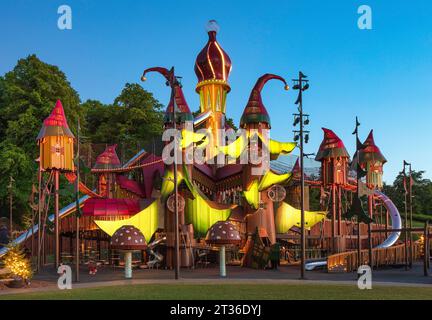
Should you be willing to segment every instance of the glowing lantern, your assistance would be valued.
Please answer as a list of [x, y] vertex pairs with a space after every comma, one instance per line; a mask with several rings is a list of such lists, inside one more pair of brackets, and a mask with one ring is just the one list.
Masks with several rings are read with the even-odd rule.
[[73, 150], [74, 136], [68, 126], [63, 107], [60, 100], [57, 100], [55, 107], [49, 116], [44, 120], [43, 125], [37, 137], [37, 140], [40, 147], [40, 165], [43, 170], [49, 170], [72, 171], [74, 170], [74, 165], [73, 161], [74, 157], [74, 148]]

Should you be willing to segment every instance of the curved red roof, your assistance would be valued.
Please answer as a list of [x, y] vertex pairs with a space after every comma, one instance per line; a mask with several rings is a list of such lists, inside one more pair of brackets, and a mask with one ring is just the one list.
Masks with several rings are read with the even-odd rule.
[[274, 79], [282, 81], [285, 85], [285, 89], [289, 89], [285, 80], [285, 79], [277, 75], [271, 74], [265, 74], [259, 78], [251, 92], [248, 102], [243, 112], [240, 123], [240, 127], [243, 128], [250, 123], [266, 123], [270, 126], [270, 118], [268, 113], [262, 101], [261, 91], [266, 83], [270, 80]]
[[103, 152], [97, 157], [94, 169], [108, 169], [119, 168], [121, 165], [121, 163], [116, 152], [117, 143], [116, 145], [107, 146], [104, 152]]
[[221, 80], [225, 82], [227, 81], [232, 66], [230, 58], [227, 53], [223, 50], [219, 44], [216, 39], [216, 31], [212, 30], [208, 32], [209, 38], [208, 42], [198, 55], [196, 59], [195, 65], [194, 69], [199, 82], [207, 80]]
[[379, 148], [375, 143], [373, 134], [373, 130], [371, 130], [368, 136], [364, 142], [363, 145], [366, 147], [360, 151], [360, 162], [363, 163], [367, 161], [379, 161], [383, 163], [387, 162], [386, 158], [384, 157]]
[[66, 118], [62, 104], [60, 100], [57, 100], [56, 104], [50, 115], [43, 122], [45, 126], [55, 126], [68, 127], [68, 126]]
[[137, 181], [129, 179], [126, 177], [122, 175], [117, 175], [117, 182], [121, 188], [129, 191], [143, 198], [145, 197], [145, 191], [144, 186], [137, 182]]
[[37, 138], [38, 140], [46, 136], [64, 136], [62, 135], [68, 136], [74, 138], [74, 136], [70, 130], [61, 101], [57, 99], [55, 106], [52, 111], [50, 115], [43, 121], [43, 125], [39, 133]]
[[140, 211], [140, 203], [138, 200], [128, 199], [105, 199], [91, 198], [86, 201], [83, 207], [83, 216], [112, 216], [123, 215], [130, 216], [135, 214]]
[[325, 158], [348, 157], [349, 159], [349, 155], [346, 149], [342, 140], [331, 130], [326, 128], [321, 128], [324, 132], [324, 137], [317, 154], [315, 160], [320, 161]]

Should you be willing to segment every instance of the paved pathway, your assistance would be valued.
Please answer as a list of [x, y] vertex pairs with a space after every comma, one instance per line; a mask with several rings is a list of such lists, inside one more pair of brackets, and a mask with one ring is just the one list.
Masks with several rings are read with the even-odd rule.
[[[174, 274], [172, 270], [134, 270], [133, 279], [125, 280], [123, 270], [110, 267], [102, 267], [95, 276], [87, 275], [87, 270], [83, 268], [80, 274], [80, 283], [74, 283], [73, 288], [86, 288], [123, 285], [150, 284], [212, 284], [231, 283], [254, 284], [272, 284], [337, 285], [341, 284], [348, 285], [356, 285], [357, 273], [329, 273], [322, 271], [306, 272], [307, 280], [300, 280], [298, 267], [294, 266], [281, 267], [277, 270], [256, 270], [237, 267], [227, 267], [228, 278], [223, 279], [219, 277], [217, 266], [206, 268], [181, 270], [181, 279], [177, 281], [173, 280]], [[382, 269], [373, 271], [373, 284], [387, 286], [403, 286], [430, 287], [432, 283], [432, 276], [427, 277], [423, 276], [423, 267], [421, 263], [416, 263], [411, 270], [407, 271], [403, 267]], [[16, 293], [24, 293], [57, 290], [57, 282], [58, 276], [51, 268], [47, 268], [42, 272], [35, 276], [34, 280], [47, 284], [37, 288], [9, 289], [0, 291], [0, 295]]]

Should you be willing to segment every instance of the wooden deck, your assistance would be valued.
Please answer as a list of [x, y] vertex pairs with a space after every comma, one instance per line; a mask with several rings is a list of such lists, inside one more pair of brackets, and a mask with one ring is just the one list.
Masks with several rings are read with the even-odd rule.
[[[405, 245], [403, 244], [398, 245], [387, 248], [376, 248], [372, 249], [372, 268], [393, 265], [402, 265], [406, 263], [405, 254]], [[352, 272], [357, 270], [358, 260], [357, 251], [349, 251], [328, 256], [327, 259], [328, 272]], [[413, 243], [413, 260], [421, 259], [421, 246], [417, 243]], [[369, 265], [369, 250], [367, 249], [361, 251], [361, 261], [360, 265]]]

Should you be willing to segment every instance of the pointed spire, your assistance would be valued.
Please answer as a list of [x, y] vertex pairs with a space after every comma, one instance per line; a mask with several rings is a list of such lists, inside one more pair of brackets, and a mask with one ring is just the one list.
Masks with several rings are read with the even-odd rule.
[[97, 157], [94, 169], [113, 169], [121, 167], [121, 163], [116, 152], [117, 143], [113, 145], [105, 147], [107, 148]]
[[295, 163], [293, 167], [291, 172], [294, 179], [295, 178], [300, 178], [301, 176], [300, 160], [300, 158], [297, 158]]
[[378, 161], [382, 163], [383, 164], [387, 162], [386, 158], [384, 157], [379, 148], [375, 143], [373, 134], [373, 130], [371, 130], [368, 136], [364, 142], [363, 143], [364, 148], [360, 151], [360, 158], [359, 160], [360, 164], [363, 164], [370, 161]]
[[240, 127], [243, 128], [248, 124], [253, 123], [266, 123], [270, 126], [270, 118], [266, 109], [262, 101], [261, 91], [266, 83], [270, 80], [274, 79], [282, 81], [285, 85], [285, 90], [288, 90], [289, 88], [284, 78], [277, 75], [271, 74], [263, 74], [257, 81], [251, 93], [247, 104], [242, 115], [240, 123]]
[[74, 136], [69, 128], [63, 107], [61, 101], [57, 100], [54, 108], [49, 116], [43, 121], [43, 125], [36, 139], [39, 140], [47, 136], [66, 136], [74, 138]]
[[317, 155], [315, 159], [316, 161], [320, 161], [325, 158], [348, 157], [349, 159], [349, 155], [346, 149], [342, 140], [331, 130], [326, 128], [321, 128], [324, 132], [324, 137], [322, 142], [319, 148]]
[[209, 38], [207, 43], [197, 56], [194, 69], [199, 83], [205, 81], [214, 80], [226, 83], [232, 66], [230, 58], [226, 52], [222, 48], [216, 40], [216, 35], [219, 29], [219, 28], [215, 20], [210, 20], [207, 25], [207, 29]]
[[167, 81], [167, 87], [172, 85], [174, 92], [174, 99], [171, 97], [165, 112], [164, 123], [172, 122], [172, 116], [174, 105], [176, 105], [176, 112], [180, 113], [176, 116], [179, 122], [193, 121], [193, 117], [185, 98], [180, 84], [174, 73], [174, 68], [171, 68], [171, 70], [161, 67], [154, 67], [144, 70], [141, 80], [146, 82], [146, 77], [145, 77], [148, 72], [157, 72], [164, 76]]

